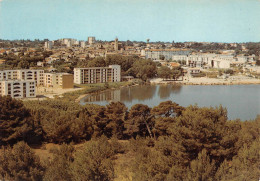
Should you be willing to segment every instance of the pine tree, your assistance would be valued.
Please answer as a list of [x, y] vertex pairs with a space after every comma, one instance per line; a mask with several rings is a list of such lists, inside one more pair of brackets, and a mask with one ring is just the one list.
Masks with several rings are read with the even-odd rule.
[[238, 139], [238, 130], [234, 129], [232, 124], [227, 122], [227, 110], [221, 107], [217, 108], [199, 108], [196, 106], [188, 106], [182, 113], [182, 115], [177, 118], [177, 122], [175, 126], [171, 128], [171, 133], [176, 143], [180, 144], [185, 148], [185, 152], [189, 154], [188, 158], [188, 162], [189, 162], [197, 158], [198, 154], [204, 149], [207, 149], [210, 159], [214, 159], [216, 162], [221, 163], [226, 158], [232, 158], [236, 152], [235, 145]]
[[197, 158], [191, 162], [189, 168], [188, 168], [186, 173], [187, 177], [187, 180], [200, 181], [209, 181], [213, 180], [215, 171], [215, 165], [214, 161], [212, 162], [211, 162], [206, 150], [205, 149], [200, 152]]
[[84, 144], [83, 149], [76, 152], [75, 157], [75, 159], [72, 165], [71, 164], [71, 168], [73, 175], [73, 180], [78, 181], [85, 181], [89, 180], [102, 181], [108, 181], [113, 180], [115, 176], [114, 173], [114, 169], [112, 159], [113, 154], [114, 156], [114, 151], [110, 144], [105, 136], [103, 136], [97, 140], [92, 140]]
[[34, 153], [27, 144], [23, 142], [18, 142], [20, 143], [15, 144], [13, 148], [9, 147], [5, 148], [2, 148], [0, 156], [0, 179], [5, 180], [14, 180], [35, 181], [41, 181], [45, 170], [40, 161], [39, 157], [34, 154]]
[[53, 152], [53, 159], [48, 163], [46, 167], [47, 167], [46, 171], [44, 175], [44, 180], [46, 181], [61, 180], [72, 181], [71, 165], [74, 159], [73, 153], [74, 155], [74, 150], [73, 146], [64, 144], [62, 144], [59, 149], [55, 149], [51, 152]]
[[111, 102], [110, 104], [106, 106], [106, 111], [105, 113], [108, 118], [108, 122], [109, 122], [106, 126], [106, 134], [108, 137], [112, 137], [113, 135], [117, 136], [118, 139], [122, 139], [123, 137], [124, 126], [124, 122], [126, 118], [127, 110], [127, 108], [123, 103], [119, 102]]
[[10, 144], [14, 144], [19, 141], [24, 140], [26, 135], [30, 130], [29, 121], [30, 123], [30, 115], [29, 110], [25, 108], [22, 102], [14, 99], [8, 96], [8, 97], [4, 96], [4, 97], [0, 96], [0, 146], [3, 145]]
[[164, 101], [166, 102], [161, 102], [159, 105], [154, 107], [151, 112], [153, 115], [163, 117], [171, 117], [180, 116], [182, 111], [185, 109], [183, 107], [178, 105], [177, 103], [170, 101]]
[[226, 161], [226, 160], [222, 163], [217, 172], [215, 178], [217, 180], [225, 181], [232, 180], [230, 181], [258, 180], [259, 178], [260, 172], [259, 168], [260, 158], [259, 154], [260, 146], [260, 140], [258, 135], [258, 139], [252, 142], [254, 143], [250, 144], [246, 144], [239, 150], [238, 155], [234, 157], [232, 161]]
[[136, 137], [137, 135], [142, 136], [148, 136], [152, 137], [152, 132], [153, 124], [152, 117], [153, 117], [150, 113], [150, 108], [146, 105], [141, 104], [137, 104], [133, 106], [132, 107], [129, 112], [129, 117], [127, 121], [126, 120], [125, 125], [126, 131], [125, 129], [125, 134], [131, 137], [137, 138]]

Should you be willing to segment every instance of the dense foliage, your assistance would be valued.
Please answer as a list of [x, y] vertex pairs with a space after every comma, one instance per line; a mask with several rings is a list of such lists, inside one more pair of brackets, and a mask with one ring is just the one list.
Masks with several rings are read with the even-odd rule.
[[[30, 101], [22, 102], [6, 97], [0, 97], [1, 126], [0, 139], [2, 147], [0, 157], [0, 180], [112, 180], [116, 177], [115, 160], [117, 155], [132, 155], [129, 165], [132, 180], [210, 180], [257, 180], [259, 176], [259, 134], [260, 117], [258, 116], [255, 120], [242, 122], [238, 120], [231, 121], [227, 119], [227, 110], [222, 107], [211, 108], [194, 106], [183, 107], [171, 101], [162, 102], [158, 106], [151, 108], [146, 105], [138, 104], [128, 110], [126, 106], [119, 102], [113, 102], [105, 106], [90, 105], [82, 106], [75, 103], [60, 100]], [[44, 142], [62, 144], [52, 151], [52, 157], [40, 163], [39, 159], [27, 144], [36, 143], [40, 144]], [[70, 144], [84, 143], [79, 148]], [[18, 142], [22, 140], [28, 143]], [[128, 141], [123, 144], [122, 140]]]
[[183, 75], [183, 71], [181, 67], [175, 67], [171, 69], [170, 68], [165, 66], [161, 66], [158, 71], [158, 76], [164, 79], [164, 80], [171, 79], [176, 80]]
[[26, 136], [30, 129], [30, 122], [31, 124], [30, 117], [31, 119], [29, 110], [25, 108], [22, 102], [20, 101], [15, 100], [10, 97], [0, 97], [0, 145], [13, 144], [18, 141], [20, 140], [24, 140]]
[[38, 180], [42, 180], [45, 168], [41, 165], [39, 157], [38, 158], [27, 144], [23, 142], [18, 142], [12, 149], [11, 147], [3, 148], [0, 152], [0, 179], [7, 180], [33, 180], [37, 181]]

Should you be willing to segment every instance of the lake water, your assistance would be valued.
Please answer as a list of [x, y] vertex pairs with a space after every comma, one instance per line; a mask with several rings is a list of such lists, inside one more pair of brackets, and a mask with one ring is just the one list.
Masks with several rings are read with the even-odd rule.
[[118, 90], [106, 91], [97, 94], [89, 95], [80, 100], [80, 104], [93, 103], [93, 104], [106, 105], [113, 101], [118, 101], [122, 102], [129, 108], [136, 104], [145, 104], [151, 107], [157, 106], [161, 102], [165, 101], [170, 100], [177, 103], [182, 106], [185, 106], [197, 104], [200, 107], [219, 106], [220, 104], [228, 110], [228, 119], [234, 119], [238, 118], [242, 120], [246, 120], [255, 119], [258, 114], [260, 114], [260, 85], [173, 85], [167, 84], [169, 85], [148, 85], [129, 87], [122, 88]]

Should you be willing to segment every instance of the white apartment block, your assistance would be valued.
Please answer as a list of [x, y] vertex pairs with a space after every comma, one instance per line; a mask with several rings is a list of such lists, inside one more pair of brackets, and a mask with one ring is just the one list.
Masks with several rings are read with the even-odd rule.
[[196, 55], [190, 55], [187, 57], [186, 64], [187, 65], [191, 67], [203, 67], [203, 65], [206, 65], [211, 66], [211, 62], [216, 55], [214, 54], [204, 54], [200, 55], [194, 54]]
[[[163, 55], [164, 59], [164, 60], [168, 60], [172, 59], [172, 56], [175, 55], [188, 55], [191, 51], [192, 50], [184, 49], [151, 49], [149, 50], [145, 50], [145, 57], [146, 59], [157, 60], [161, 58]], [[141, 53], [144, 54], [144, 52]]]
[[77, 44], [75, 45], [79, 45], [79, 43], [76, 39], [66, 38], [61, 40], [62, 44], [64, 44], [68, 47], [72, 47], [72, 45]]
[[46, 41], [44, 45], [44, 48], [47, 49], [52, 49], [53, 43], [52, 41]]
[[13, 98], [23, 98], [27, 97], [29, 98], [36, 97], [36, 93], [35, 88], [36, 87], [35, 82], [34, 80], [2, 80], [4, 81], [0, 81], [0, 95], [5, 96], [10, 96]]
[[230, 59], [221, 58], [217, 57], [218, 58], [214, 58], [211, 62], [211, 66], [214, 68], [227, 69], [231, 67], [231, 64], [232, 60]]
[[77, 40], [73, 42], [73, 45], [80, 45], [79, 41]]
[[72, 42], [71, 41], [67, 41], [69, 42], [65, 45], [68, 47], [72, 47]]
[[80, 47], [85, 48], [86, 46], [86, 42], [84, 41], [80, 41]]
[[0, 80], [23, 80], [28, 81], [32, 80], [35, 81], [35, 85], [38, 86], [42, 86], [44, 85], [44, 81], [43, 76], [44, 70], [34, 70], [26, 69], [22, 69], [20, 70], [6, 70], [0, 71]]
[[186, 61], [186, 65], [190, 67], [196, 67], [200, 68], [205, 66], [214, 68], [218, 68], [225, 69], [230, 68], [230, 64], [231, 66], [232, 62], [236, 62], [237, 60], [233, 55], [227, 54], [229, 55], [221, 54], [212, 54], [209, 53], [205, 54], [200, 54], [182, 55], [174, 55], [172, 56], [172, 60], [177, 61], [182, 60]]
[[184, 61], [182, 60], [187, 61], [188, 57], [188, 55], [173, 55], [172, 58], [173, 61]]
[[121, 80], [121, 66], [119, 65], [109, 65], [109, 67], [99, 67], [81, 68], [74, 68], [74, 83], [79, 84], [87, 84], [96, 83], [115, 82], [120, 82]]
[[236, 57], [237, 62], [246, 63], [246, 62], [250, 62], [254, 61], [255, 55], [248, 56], [240, 55]]
[[96, 42], [95, 37], [88, 37], [88, 43], [91, 45], [95, 43]]

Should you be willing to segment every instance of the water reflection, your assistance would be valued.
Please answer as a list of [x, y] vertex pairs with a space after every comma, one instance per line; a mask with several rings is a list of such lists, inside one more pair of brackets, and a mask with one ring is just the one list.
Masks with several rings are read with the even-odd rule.
[[158, 94], [161, 99], [163, 99], [167, 98], [171, 96], [171, 94], [176, 94], [180, 93], [182, 87], [183, 86], [179, 85], [175, 84], [177, 85], [160, 85], [159, 87]]
[[99, 93], [89, 95], [83, 98], [83, 101], [80, 102], [94, 102], [109, 101], [113, 101], [118, 102], [116, 101], [121, 101], [121, 90], [114, 90], [112, 91], [106, 91]]
[[132, 100], [136, 100], [143, 101], [149, 99], [151, 99], [156, 93], [156, 86], [146, 85], [142, 86], [138, 86], [127, 88], [121, 88], [123, 89], [105, 91], [100, 93], [94, 94], [89, 95], [82, 99], [84, 100], [80, 102], [89, 102], [114, 101], [128, 102], [132, 102]]
[[142, 85], [144, 86], [138, 86], [127, 88], [125, 88], [121, 89], [121, 101], [124, 102], [131, 102], [136, 99], [137, 100], [142, 101], [150, 99], [155, 95], [156, 91], [156, 86], [146, 85]]
[[162, 85], [158, 86], [152, 85], [144, 85], [142, 86], [137, 86], [119, 89], [117, 90], [112, 90], [106, 91], [99, 93], [86, 96], [82, 102], [100, 102], [105, 101], [109, 102], [112, 101], [131, 102], [134, 100], [143, 101], [151, 99], [156, 95], [157, 95], [162, 99], [170, 98], [171, 94], [178, 94], [181, 90], [182, 86], [180, 85]]
[[[151, 107], [157, 106], [160, 102], [170, 100], [179, 104], [180, 105], [185, 107], [192, 104], [197, 104], [201, 107], [206, 106], [206, 107], [213, 106], [211, 107], [219, 106], [220, 104], [228, 109], [228, 115], [229, 119], [234, 119], [239, 118], [243, 120], [255, 119], [257, 114], [260, 114], [260, 85], [237, 85], [223, 86], [219, 85], [213, 86], [194, 86], [184, 85], [186, 86], [178, 85], [146, 85], [144, 86], [140, 86], [125, 88], [118, 90], [106, 91], [98, 94], [94, 94], [81, 99], [80, 104], [83, 105], [87, 103], [92, 103], [102, 105], [107, 105], [111, 101], [121, 101], [129, 108], [136, 104], [145, 104]], [[247, 106], [250, 105], [250, 108]]]

